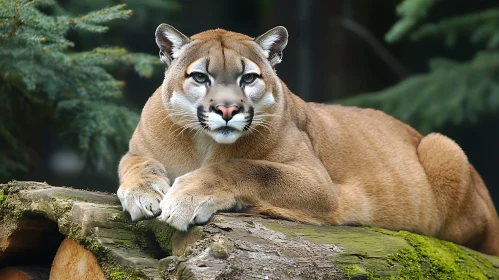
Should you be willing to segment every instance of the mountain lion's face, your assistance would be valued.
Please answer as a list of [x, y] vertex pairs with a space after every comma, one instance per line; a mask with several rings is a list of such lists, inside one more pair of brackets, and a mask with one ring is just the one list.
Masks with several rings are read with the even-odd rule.
[[164, 24], [159, 26], [156, 32], [156, 40], [161, 51], [159, 56], [168, 67], [163, 86], [163, 101], [170, 117], [179, 127], [178, 132], [190, 131], [196, 135], [200, 133], [210, 135], [217, 143], [228, 144], [233, 143], [246, 133], [256, 133], [260, 127], [269, 129], [267, 120], [274, 116], [275, 108], [281, 89], [273, 67], [280, 62], [282, 51], [287, 41], [287, 31], [281, 27], [275, 28], [254, 40], [244, 35], [223, 30], [213, 30], [204, 32], [189, 38], [170, 26]]

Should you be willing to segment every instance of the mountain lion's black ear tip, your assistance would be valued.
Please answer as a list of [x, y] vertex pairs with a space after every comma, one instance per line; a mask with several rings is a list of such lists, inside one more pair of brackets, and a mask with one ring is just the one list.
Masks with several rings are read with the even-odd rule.
[[273, 44], [275, 44], [274, 47], [279, 47], [280, 50], [284, 49], [287, 43], [288, 39], [288, 33], [287, 29], [283, 26], [278, 26], [269, 30], [263, 34], [255, 38], [254, 41], [260, 45], [261, 45], [264, 50], [270, 49]]
[[155, 36], [157, 37], [161, 35], [161, 33], [163, 33], [165, 28], [169, 25], [163, 23], [161, 24], [156, 28], [155, 32]]
[[274, 28], [277, 29], [279, 33], [281, 33], [284, 37], [288, 37], [289, 34], [287, 29], [283, 26], [278, 26]]
[[168, 24], [164, 23], [161, 23], [156, 29], [156, 35], [161, 32], [173, 31], [180, 32], [172, 26]]

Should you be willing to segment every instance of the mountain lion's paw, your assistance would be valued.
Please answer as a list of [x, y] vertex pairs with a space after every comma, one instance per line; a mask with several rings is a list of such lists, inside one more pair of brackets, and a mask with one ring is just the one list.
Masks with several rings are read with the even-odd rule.
[[175, 186], [175, 183], [160, 204], [161, 212], [159, 219], [165, 221], [171, 226], [182, 231], [186, 231], [190, 225], [203, 224], [207, 222], [216, 211], [231, 209], [236, 205], [235, 199], [223, 194], [205, 195], [195, 194], [199, 191], [191, 189]]
[[203, 198], [199, 198], [189, 194], [170, 195], [166, 196], [160, 203], [161, 212], [160, 219], [166, 222], [171, 226], [181, 231], [186, 231], [191, 224], [199, 224], [208, 221], [211, 216], [217, 211], [215, 205], [213, 205], [213, 199], [209, 197]]
[[117, 195], [123, 207], [123, 210], [128, 212], [130, 214], [132, 221], [136, 221], [142, 219], [154, 217], [160, 214], [161, 211], [160, 206], [160, 202], [169, 188], [168, 184], [161, 182], [157, 182], [151, 183], [149, 182], [145, 184], [138, 184], [136, 188], [124, 187], [122, 184], [117, 191]]

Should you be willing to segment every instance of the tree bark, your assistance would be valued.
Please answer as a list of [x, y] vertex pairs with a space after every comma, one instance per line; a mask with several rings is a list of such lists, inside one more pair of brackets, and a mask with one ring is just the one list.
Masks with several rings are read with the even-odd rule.
[[218, 214], [206, 225], [193, 227], [186, 233], [176, 231], [156, 219], [134, 222], [124, 213], [116, 196], [111, 194], [51, 186], [44, 183], [30, 182], [13, 182], [0, 186], [8, 196], [0, 201], [0, 267], [27, 265], [47, 265], [43, 260], [50, 260], [48, 264], [52, 266], [50, 279], [85, 279], [77, 277], [119, 279], [360, 279], [394, 277], [438, 278], [440, 273], [462, 275], [470, 278], [499, 279], [499, 258], [484, 255], [451, 243], [409, 233], [370, 228], [335, 226], [315, 226], [242, 214]]

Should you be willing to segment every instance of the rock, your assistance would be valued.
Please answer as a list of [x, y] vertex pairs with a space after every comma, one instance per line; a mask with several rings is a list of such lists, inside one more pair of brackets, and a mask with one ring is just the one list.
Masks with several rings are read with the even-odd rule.
[[109, 279], [368, 279], [385, 278], [428, 279], [499, 279], [499, 258], [485, 255], [451, 243], [402, 231], [396, 232], [373, 228], [334, 226], [316, 226], [241, 214], [218, 214], [206, 225], [193, 227], [186, 233], [176, 231], [156, 219], [134, 222], [124, 213], [116, 196], [112, 194], [58, 187], [36, 182], [13, 182], [0, 186], [0, 258], [0, 266], [51, 265], [60, 262], [57, 251], [70, 250], [65, 254], [76, 260], [61, 259], [66, 263], [67, 273], [80, 267], [83, 259], [92, 275], [102, 275]]

